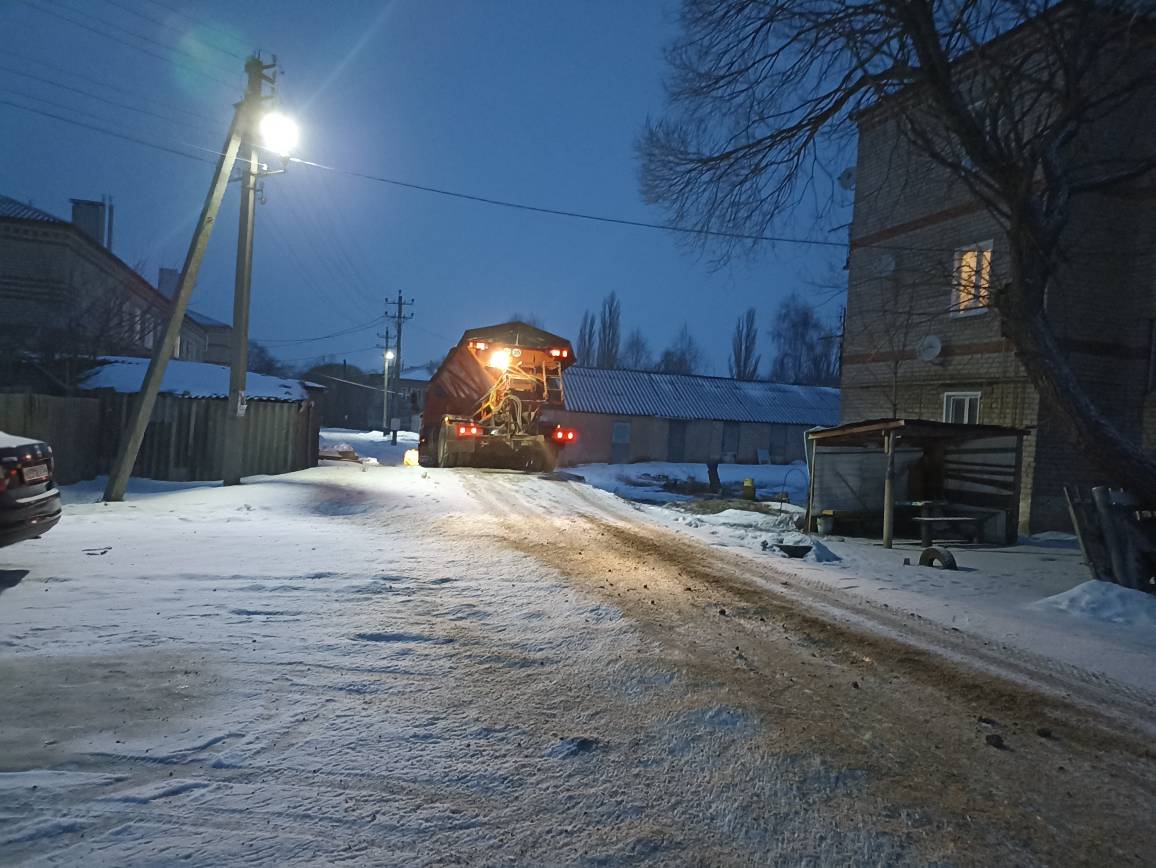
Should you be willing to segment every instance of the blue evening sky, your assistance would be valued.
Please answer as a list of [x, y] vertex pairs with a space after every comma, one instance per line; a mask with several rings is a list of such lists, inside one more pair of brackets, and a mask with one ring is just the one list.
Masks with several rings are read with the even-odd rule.
[[[659, 223], [664, 215], [639, 199], [634, 141], [646, 119], [664, 111], [662, 50], [676, 34], [675, 4], [658, 0], [558, 2], [522, 0], [395, 0], [391, 2], [272, 0], [0, 0], [0, 192], [66, 217], [70, 198], [112, 197], [116, 206], [114, 252], [155, 281], [158, 266], [180, 266], [213, 166], [12, 107], [11, 102], [205, 157], [220, 146], [243, 81], [241, 56], [254, 49], [276, 54], [284, 71], [281, 95], [303, 126], [302, 159], [482, 196]], [[725, 375], [731, 329], [745, 307], [757, 307], [766, 361], [770, 319], [776, 303], [794, 288], [826, 301], [822, 314], [834, 318], [842, 299], [815, 284], [829, 284], [842, 262], [838, 251], [781, 244], [717, 270], [670, 233], [508, 210], [292, 165], [287, 174], [268, 178], [257, 218], [251, 333], [294, 364], [323, 354], [380, 370], [376, 317], [398, 289], [416, 301], [406, 333], [406, 364], [438, 358], [465, 328], [501, 321], [516, 313], [537, 315], [547, 327], [573, 339], [580, 316], [613, 289], [622, 299], [624, 332], [639, 324], [657, 351], [688, 321], [706, 351], [711, 373]], [[194, 309], [230, 321], [238, 203], [234, 184], [212, 240], [193, 303]], [[846, 230], [816, 225], [809, 208], [782, 232], [841, 240]], [[353, 329], [349, 334], [311, 343], [275, 343]]]

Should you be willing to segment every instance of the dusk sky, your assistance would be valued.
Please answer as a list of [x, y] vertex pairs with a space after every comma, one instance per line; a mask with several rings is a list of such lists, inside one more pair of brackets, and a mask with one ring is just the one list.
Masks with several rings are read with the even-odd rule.
[[[67, 218], [70, 198], [114, 198], [116, 253], [154, 282], [159, 266], [179, 267], [210, 179], [213, 155], [188, 146], [218, 150], [243, 84], [243, 56], [255, 49], [277, 56], [284, 71], [280, 96], [303, 127], [299, 157], [335, 167], [487, 197], [634, 220], [663, 222], [664, 214], [639, 199], [634, 142], [646, 119], [664, 111], [662, 50], [676, 34], [675, 3], [654, 1], [565, 3], [395, 0], [391, 2], [183, 2], [176, 0], [0, 0], [0, 116], [4, 129], [0, 192]], [[725, 375], [731, 329], [745, 307], [757, 307], [765, 367], [771, 314], [777, 302], [794, 288], [813, 295], [833, 320], [843, 298], [814, 284], [829, 283], [841, 264], [839, 251], [796, 245], [767, 246], [757, 257], [716, 269], [668, 232], [589, 222], [468, 202], [293, 164], [286, 174], [267, 178], [256, 224], [252, 335], [295, 366], [322, 355], [380, 370], [377, 332], [385, 295], [415, 299], [404, 354], [407, 366], [440, 357], [466, 328], [503, 321], [516, 312], [536, 316], [550, 329], [573, 339], [581, 314], [613, 289], [622, 299], [624, 332], [637, 324], [659, 351], [687, 321], [707, 352], [710, 373]], [[191, 306], [212, 317], [231, 320], [238, 191], [232, 185]], [[821, 227], [803, 210], [783, 234], [845, 240], [849, 208]], [[16, 108], [13, 103], [194, 155], [192, 160]], [[328, 340], [279, 344], [348, 330]]]

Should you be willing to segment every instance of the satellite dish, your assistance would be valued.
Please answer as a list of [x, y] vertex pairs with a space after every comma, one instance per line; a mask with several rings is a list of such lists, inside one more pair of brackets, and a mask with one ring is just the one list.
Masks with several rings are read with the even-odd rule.
[[846, 190], [850, 190], [854, 188], [856, 179], [856, 171], [855, 167], [847, 167], [836, 179], [840, 187]]
[[928, 363], [932, 363], [941, 355], [943, 347], [941, 339], [936, 335], [928, 335], [921, 339], [916, 349], [916, 355], [922, 361]]

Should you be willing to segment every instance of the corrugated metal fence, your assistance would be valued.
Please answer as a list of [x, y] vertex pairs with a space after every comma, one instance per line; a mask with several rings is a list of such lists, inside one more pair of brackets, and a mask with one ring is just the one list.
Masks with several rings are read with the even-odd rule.
[[16, 435], [45, 441], [53, 447], [56, 463], [58, 480], [65, 484], [95, 477], [107, 468], [101, 462], [100, 435], [101, 403], [95, 398], [65, 398], [45, 395], [18, 393], [2, 393], [0, 397], [0, 430]]

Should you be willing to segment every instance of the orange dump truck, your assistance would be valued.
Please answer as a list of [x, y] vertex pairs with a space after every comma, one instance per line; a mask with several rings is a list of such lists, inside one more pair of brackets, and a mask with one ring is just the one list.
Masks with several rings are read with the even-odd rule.
[[419, 448], [420, 465], [430, 467], [495, 467], [548, 472], [555, 467], [560, 450], [577, 439], [577, 431], [550, 422], [550, 411], [563, 406], [563, 371], [574, 362], [574, 351], [567, 340], [519, 321], [467, 330], [431, 379], [422, 418]]

